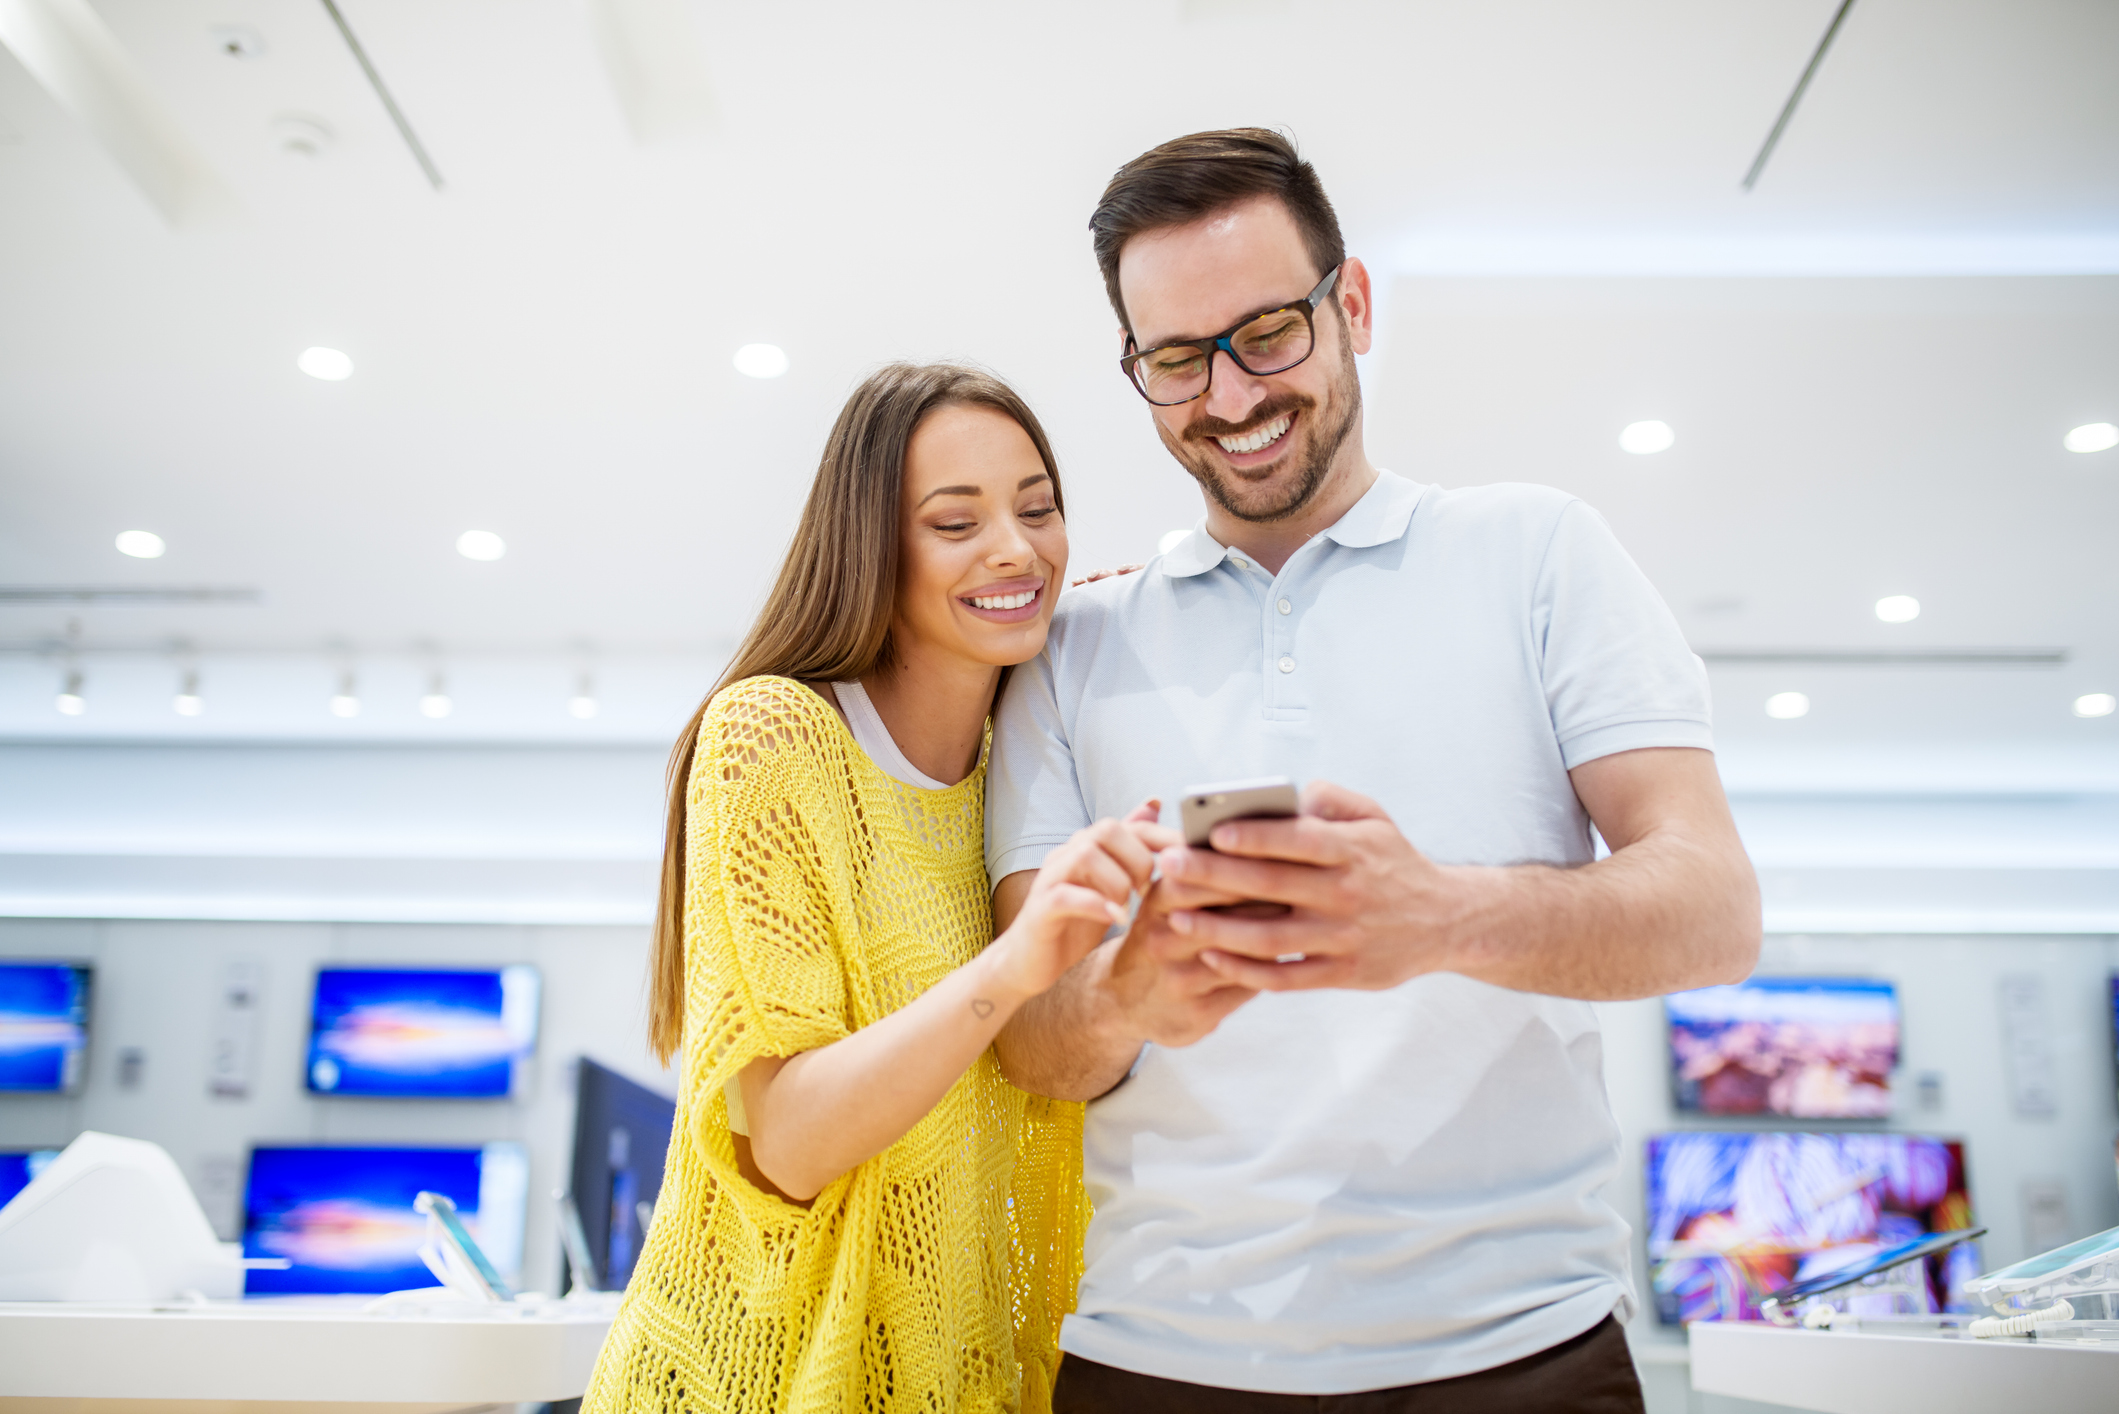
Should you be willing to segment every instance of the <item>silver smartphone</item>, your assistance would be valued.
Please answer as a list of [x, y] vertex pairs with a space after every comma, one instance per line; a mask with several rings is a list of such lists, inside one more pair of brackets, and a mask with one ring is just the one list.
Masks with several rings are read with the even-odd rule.
[[1211, 830], [1224, 821], [1249, 818], [1288, 818], [1298, 814], [1298, 794], [1292, 781], [1281, 776], [1192, 787], [1181, 798], [1182, 833], [1188, 846], [1208, 849]]

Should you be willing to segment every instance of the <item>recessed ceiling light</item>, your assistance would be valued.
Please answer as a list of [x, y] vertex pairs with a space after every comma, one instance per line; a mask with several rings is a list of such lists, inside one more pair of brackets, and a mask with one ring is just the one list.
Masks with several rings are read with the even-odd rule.
[[2110, 449], [2119, 445], [2119, 426], [2109, 422], [2099, 422], [2079, 426], [2069, 431], [2063, 438], [2063, 445], [2066, 450], [2077, 453], [2091, 453]]
[[734, 354], [733, 363], [736, 370], [752, 378], [767, 379], [779, 377], [788, 370], [789, 360], [784, 351], [775, 345], [761, 343], [742, 346]]
[[1620, 432], [1619, 443], [1622, 450], [1637, 455], [1647, 455], [1662, 452], [1674, 444], [1674, 431], [1666, 422], [1651, 420], [1629, 424]]
[[1168, 554], [1191, 533], [1186, 529], [1175, 529], [1165, 533], [1158, 539], [1157, 548], [1159, 554]]
[[453, 710], [453, 703], [451, 698], [437, 687], [421, 697], [419, 701], [419, 710], [422, 715], [431, 719], [440, 719], [449, 716]]
[[2083, 718], [2094, 718], [2112, 715], [2119, 706], [2119, 698], [2109, 693], [2092, 693], [2077, 697], [2072, 704], [2073, 715]]
[[310, 347], [297, 358], [297, 367], [310, 376], [326, 381], [341, 381], [351, 376], [353, 364], [349, 356], [339, 350], [322, 347]]
[[1920, 612], [1920, 604], [1916, 598], [1906, 595], [1893, 595], [1881, 598], [1875, 603], [1874, 610], [1877, 619], [1887, 623], [1905, 623], [1916, 619]]
[[360, 699], [351, 690], [343, 688], [329, 699], [329, 709], [334, 716], [341, 718], [350, 718], [357, 717], [362, 709]]
[[457, 538], [456, 547], [461, 556], [479, 561], [497, 561], [506, 554], [505, 540], [493, 532], [481, 530], [471, 530], [463, 533]]
[[114, 546], [122, 553], [131, 557], [149, 559], [161, 557], [165, 553], [166, 545], [162, 538], [153, 532], [142, 530], [128, 530], [117, 535]]
[[1778, 719], [1791, 719], [1803, 717], [1809, 711], [1810, 701], [1802, 692], [1789, 691], [1774, 694], [1766, 700], [1765, 711], [1771, 717]]

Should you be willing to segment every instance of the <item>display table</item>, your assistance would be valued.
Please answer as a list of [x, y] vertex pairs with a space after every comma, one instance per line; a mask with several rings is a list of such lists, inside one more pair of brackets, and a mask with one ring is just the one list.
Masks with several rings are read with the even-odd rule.
[[365, 1298], [289, 1298], [163, 1306], [114, 1306], [0, 1302], [0, 1414], [142, 1414], [183, 1401], [186, 1414], [293, 1414], [302, 1405], [337, 1414], [433, 1414], [490, 1405], [581, 1396], [615, 1311], [615, 1298], [501, 1307], [435, 1306], [364, 1312]]
[[1692, 1389], [1830, 1414], [2005, 1414], [2009, 1411], [2119, 1411], [2119, 1345], [2024, 1338], [1973, 1339], [1955, 1330], [1933, 1329], [1884, 1334], [1874, 1330], [1807, 1331], [1754, 1322], [1702, 1322], [1688, 1326]]

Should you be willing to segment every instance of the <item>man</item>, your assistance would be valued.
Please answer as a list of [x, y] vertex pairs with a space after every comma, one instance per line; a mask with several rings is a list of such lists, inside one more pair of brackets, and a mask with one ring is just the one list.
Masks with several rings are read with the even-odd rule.
[[[1651, 587], [1588, 507], [1552, 489], [1514, 484], [1449, 491], [1378, 471], [1365, 457], [1356, 356], [1373, 337], [1369, 273], [1348, 256], [1317, 175], [1277, 133], [1244, 129], [1175, 139], [1121, 168], [1090, 221], [1131, 378], [1165, 446], [1205, 493], [1205, 520], [1143, 571], [1068, 592], [1043, 657], [1017, 671], [999, 715], [989, 784], [988, 853], [998, 922], [1014, 916], [1039, 861], [1079, 826], [1197, 784], [1281, 774], [1305, 783], [1301, 818], [1224, 824], [1207, 850], [1169, 847], [1132, 923], [1013, 1020], [996, 1045], [1009, 1078], [1032, 1092], [1087, 1101], [1085, 1174], [1095, 1207], [1078, 1307], [1064, 1329], [1057, 1410], [1256, 1410], [1335, 1408], [1383, 1410], [1638, 1410], [1639, 1392], [1615, 1313], [1632, 1311], [1626, 1223], [1596, 1196], [1619, 1162], [1592, 1002], [1740, 980], [1756, 962], [1758, 892], [1713, 768], [1705, 675]], [[1593, 863], [1592, 821], [1612, 854]]]

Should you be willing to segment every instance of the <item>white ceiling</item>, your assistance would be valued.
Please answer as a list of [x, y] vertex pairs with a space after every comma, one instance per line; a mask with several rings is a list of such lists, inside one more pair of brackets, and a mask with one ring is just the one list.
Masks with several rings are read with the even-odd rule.
[[[2119, 412], [2119, 4], [1859, 0], [1756, 193], [1736, 185], [1835, 7], [1833, 0], [1352, 5], [1250, 3], [687, 7], [715, 117], [706, 131], [638, 144], [597, 54], [587, 4], [556, 0], [344, 0], [342, 5], [448, 183], [431, 191], [314, 0], [96, 0], [126, 55], [233, 196], [232, 210], [171, 226], [80, 124], [0, 51], [0, 584], [256, 586], [262, 604], [183, 609], [0, 607], [0, 642], [21, 649], [80, 619], [97, 692], [88, 718], [57, 718], [51, 659], [0, 654], [0, 733], [446, 734], [660, 739], [747, 619], [788, 531], [829, 417], [861, 371], [889, 357], [975, 356], [1017, 381], [1048, 420], [1068, 475], [1078, 565], [1140, 557], [1198, 504], [1111, 366], [1111, 332], [1082, 223], [1111, 168], [1164, 136], [1233, 122], [1285, 123], [1319, 164], [1359, 252], [1385, 277], [1384, 339], [1364, 369], [1377, 459], [1424, 480], [1545, 480], [1597, 503], [1673, 603], [1697, 647], [2062, 647], [2066, 668], [2005, 673], [1717, 670], [1725, 736], [1846, 743], [1996, 738], [2110, 750], [2119, 727], [2066, 714], [2073, 692], [2119, 689], [2109, 570], [2119, 455], [2060, 452], [2065, 428]], [[323, 716], [335, 642], [393, 695], [350, 725]], [[172, 718], [166, 642], [190, 639], [212, 686], [206, 719]], [[409, 704], [430, 660], [467, 685], [449, 723], [424, 723]], [[571, 724], [556, 709], [576, 667], [600, 662], [604, 718]], [[318, 118], [337, 140], [313, 161], [276, 150], [275, 118]], [[772, 383], [736, 375], [728, 355], [758, 339], [786, 347], [793, 369]], [[1657, 459], [1616, 452], [1620, 424], [1665, 418], [1680, 442]], [[355, 376], [327, 385], [293, 368], [309, 344], [347, 350]], [[1755, 703], [1786, 686], [1811, 692], [1812, 717], [1768, 725]], [[1867, 613], [1881, 592], [1916, 593], [1928, 612], [1894, 630]], [[477, 565], [451, 547], [473, 525], [507, 537], [507, 559]], [[164, 535], [166, 558], [131, 562], [110, 547], [127, 527]], [[239, 61], [214, 46], [221, 24], [254, 28], [267, 52]]]

